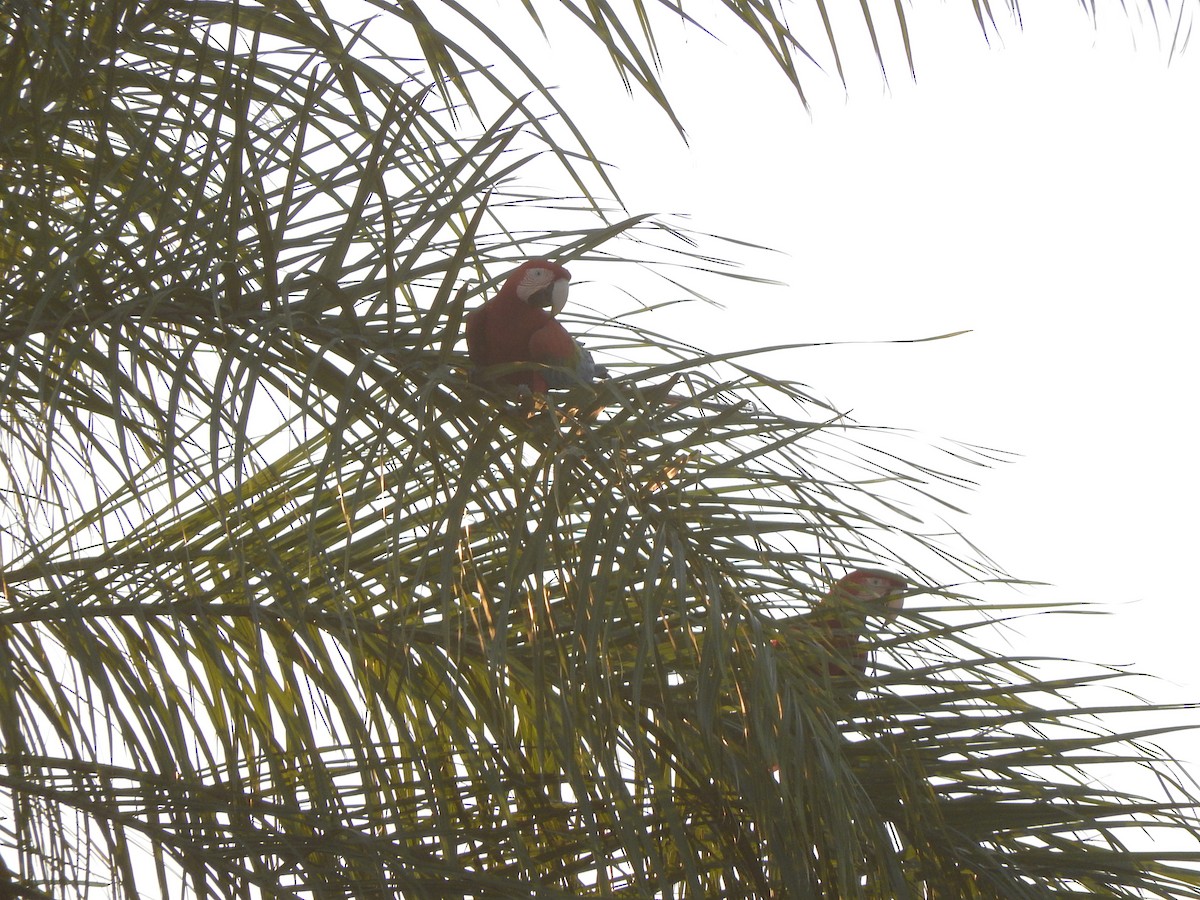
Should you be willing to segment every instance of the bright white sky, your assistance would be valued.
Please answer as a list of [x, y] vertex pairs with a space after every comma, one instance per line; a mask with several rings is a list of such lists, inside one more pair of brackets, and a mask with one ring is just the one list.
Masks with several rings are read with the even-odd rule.
[[[1081, 600], [1107, 604], [1114, 616], [1055, 618], [1012, 634], [1013, 652], [1041, 652], [1132, 667], [1167, 679], [1136, 686], [1157, 701], [1200, 701], [1200, 583], [1195, 574], [1200, 487], [1194, 439], [1200, 186], [1200, 46], [1167, 62], [1173, 23], [1162, 24], [1163, 37], [1112, 2], [1103, 5], [1097, 30], [1074, 0], [1045, 0], [1023, 5], [1024, 30], [1009, 19], [986, 43], [967, 0], [909, 8], [918, 81], [907, 76], [891, 3], [875, 3], [890, 79], [882, 84], [857, 3], [839, 0], [843, 59], [850, 58], [848, 98], [834, 76], [810, 71], [810, 117], [749, 41], [724, 47], [692, 31], [685, 48], [664, 40], [665, 84], [690, 137], [689, 151], [648, 101], [624, 101], [606, 58], [554, 45], [563, 104], [574, 114], [593, 95], [596, 121], [579, 121], [600, 156], [616, 165], [615, 179], [630, 210], [688, 213], [694, 228], [769, 245], [784, 255], [750, 257], [748, 270], [786, 281], [787, 287], [725, 285], [724, 311], [690, 306], [681, 338], [711, 351], [795, 341], [871, 341], [918, 338], [971, 328], [972, 334], [933, 343], [807, 349], [764, 358], [757, 367], [804, 382], [864, 423], [897, 426], [1022, 454], [1014, 463], [978, 473], [979, 490], [952, 497], [972, 515], [956, 525], [1016, 577], [1053, 584], [1007, 600]], [[1171, 749], [1200, 762], [1200, 741], [1190, 735]], [[584, 283], [571, 300], [589, 303]], [[728, 39], [729, 20], [712, 21]]]

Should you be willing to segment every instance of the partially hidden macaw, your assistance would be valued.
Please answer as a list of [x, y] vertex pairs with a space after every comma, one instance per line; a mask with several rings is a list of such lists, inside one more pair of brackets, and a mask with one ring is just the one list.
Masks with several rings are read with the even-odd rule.
[[837, 581], [826, 595], [807, 613], [777, 621], [778, 635], [771, 643], [778, 648], [793, 648], [803, 657], [805, 668], [818, 676], [841, 679], [850, 676], [864, 677], [867, 669], [869, 650], [865, 635], [871, 616], [893, 617], [903, 606], [903, 593], [909, 588], [909, 581], [894, 573], [878, 569], [860, 569], [851, 572]]
[[505, 383], [527, 386], [533, 393], [543, 393], [549, 388], [564, 388], [606, 376], [607, 372], [595, 364], [590, 353], [579, 345], [554, 317], [565, 307], [571, 274], [563, 266], [545, 259], [531, 259], [522, 264], [508, 276], [498, 293], [490, 300], [467, 315], [465, 329], [469, 357], [477, 368], [523, 362], [541, 363], [564, 371], [542, 369], [518, 370], [499, 377]]

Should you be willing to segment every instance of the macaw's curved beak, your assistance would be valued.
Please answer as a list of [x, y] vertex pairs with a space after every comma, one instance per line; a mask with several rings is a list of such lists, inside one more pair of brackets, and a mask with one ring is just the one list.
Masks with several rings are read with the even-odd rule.
[[552, 315], [557, 316], [566, 305], [569, 289], [569, 280], [561, 278], [529, 296], [529, 301], [532, 305], [549, 309]]

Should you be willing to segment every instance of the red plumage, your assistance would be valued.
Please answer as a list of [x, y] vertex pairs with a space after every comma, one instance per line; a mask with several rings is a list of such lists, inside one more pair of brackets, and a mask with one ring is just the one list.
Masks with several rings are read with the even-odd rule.
[[[478, 367], [524, 362], [536, 362], [554, 366], [576, 366], [581, 351], [571, 336], [554, 318], [566, 301], [570, 273], [562, 266], [545, 259], [533, 259], [525, 262], [509, 275], [495, 297], [468, 314], [465, 321], [466, 342], [470, 359]], [[500, 379], [506, 383], [527, 385], [532, 392], [543, 393], [548, 389], [545, 374], [536, 370], [511, 372]]]
[[832, 677], [865, 676], [868, 660], [868, 646], [864, 638], [869, 616], [893, 616], [903, 605], [902, 592], [908, 588], [907, 579], [885, 570], [865, 569], [853, 571], [836, 582], [825, 597], [818, 601], [809, 613], [778, 621], [781, 637], [772, 642], [777, 646], [795, 645], [799, 647], [816, 645], [815, 650], [805, 654], [806, 658], [820, 660], [819, 665], [809, 667], [815, 672]]

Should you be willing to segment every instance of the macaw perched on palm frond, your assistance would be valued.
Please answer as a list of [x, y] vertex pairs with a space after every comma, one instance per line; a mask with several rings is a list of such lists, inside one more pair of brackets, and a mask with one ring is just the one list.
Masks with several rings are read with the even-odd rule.
[[910, 585], [906, 579], [889, 571], [877, 569], [859, 569], [847, 574], [836, 582], [825, 597], [816, 603], [809, 612], [777, 621], [778, 635], [772, 642], [775, 647], [795, 649], [810, 672], [823, 678], [842, 680], [850, 675], [861, 681], [867, 670], [869, 651], [865, 636], [869, 618], [874, 616], [893, 617], [903, 606], [903, 593]]
[[466, 339], [470, 360], [479, 368], [522, 362], [540, 363], [555, 368], [514, 371], [500, 377], [502, 382], [526, 386], [534, 393], [542, 393], [551, 388], [563, 388], [592, 381], [607, 374], [554, 317], [565, 307], [571, 275], [563, 266], [545, 259], [531, 259], [522, 264], [508, 276], [496, 296], [467, 315], [465, 322]]

